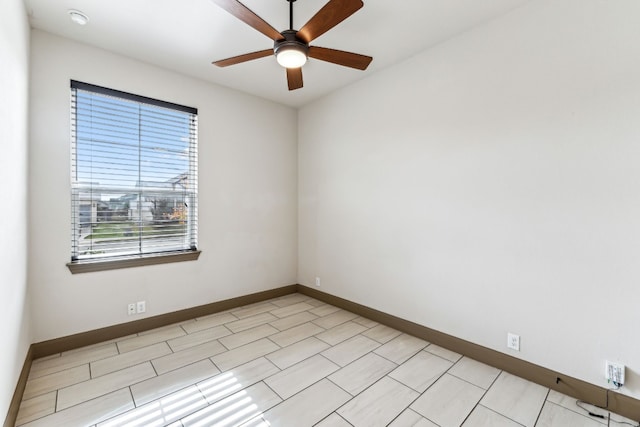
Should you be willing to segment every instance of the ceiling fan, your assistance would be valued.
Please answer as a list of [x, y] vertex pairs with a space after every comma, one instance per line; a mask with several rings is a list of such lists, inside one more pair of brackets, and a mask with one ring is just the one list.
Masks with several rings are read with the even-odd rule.
[[293, 30], [293, 3], [297, 0], [288, 0], [290, 12], [289, 29], [279, 32], [239, 1], [235, 0], [213, 0], [213, 2], [234, 16], [268, 37], [274, 41], [273, 48], [249, 53], [213, 62], [215, 66], [224, 67], [265, 57], [274, 54], [279, 64], [286, 68], [286, 72], [289, 90], [295, 90], [303, 87], [302, 71], [301, 67], [305, 64], [308, 57], [360, 70], [365, 70], [373, 59], [372, 57], [344, 51], [315, 46], [309, 46], [309, 43], [337, 25], [360, 9], [364, 5], [362, 0], [329, 0], [299, 31]]

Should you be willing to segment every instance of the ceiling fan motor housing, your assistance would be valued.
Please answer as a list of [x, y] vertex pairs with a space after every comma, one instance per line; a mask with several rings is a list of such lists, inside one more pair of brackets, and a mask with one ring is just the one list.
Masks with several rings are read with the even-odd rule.
[[308, 44], [301, 40], [296, 36], [297, 31], [293, 30], [286, 30], [281, 33], [284, 39], [274, 41], [274, 54], [277, 56], [279, 52], [287, 50], [296, 50], [304, 53], [308, 58], [308, 52], [309, 48]]

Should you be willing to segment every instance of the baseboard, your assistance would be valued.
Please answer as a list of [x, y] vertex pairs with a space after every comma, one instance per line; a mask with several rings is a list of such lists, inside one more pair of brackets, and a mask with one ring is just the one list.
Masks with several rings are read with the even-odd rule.
[[29, 349], [4, 423], [4, 427], [14, 427], [30, 369], [33, 360], [39, 358], [132, 334], [211, 314], [222, 311], [290, 294], [297, 291], [298, 285], [290, 285], [282, 287], [255, 293], [173, 312], [125, 323], [32, 344]]
[[33, 344], [33, 357], [38, 358], [86, 346], [156, 328], [226, 310], [286, 295], [297, 291], [297, 285], [290, 285], [282, 287], [255, 293], [168, 313], [142, 319], [67, 336]]
[[17, 417], [20, 405], [24, 391], [33, 359], [33, 346], [31, 345], [28, 350], [25, 359], [12, 399], [10, 403], [8, 412], [4, 423], [4, 427], [14, 427]]
[[[607, 406], [607, 389], [592, 384], [511, 356], [435, 330], [357, 303], [299, 284], [296, 290], [301, 293], [404, 332], [510, 373], [583, 401], [602, 407]], [[634, 420], [640, 420], [640, 400], [618, 393], [610, 392], [607, 409], [613, 412]]]

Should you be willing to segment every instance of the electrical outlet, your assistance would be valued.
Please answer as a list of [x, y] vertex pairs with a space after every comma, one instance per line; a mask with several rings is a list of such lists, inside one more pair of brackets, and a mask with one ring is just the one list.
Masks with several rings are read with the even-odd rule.
[[128, 305], [128, 315], [132, 315], [136, 313], [136, 305], [135, 303], [131, 303], [129, 304]]
[[605, 368], [605, 377], [610, 384], [611, 382], [614, 386], [619, 387], [623, 386], [625, 381], [625, 365], [608, 361], [606, 361]]
[[139, 301], [136, 303], [137, 307], [137, 313], [144, 313], [146, 310], [146, 301]]
[[316, 277], [315, 279], [315, 283], [316, 287], [320, 287], [321, 285], [321, 281], [319, 277]]
[[512, 349], [516, 351], [520, 351], [520, 336], [512, 333], [508, 333], [507, 342], [507, 347]]

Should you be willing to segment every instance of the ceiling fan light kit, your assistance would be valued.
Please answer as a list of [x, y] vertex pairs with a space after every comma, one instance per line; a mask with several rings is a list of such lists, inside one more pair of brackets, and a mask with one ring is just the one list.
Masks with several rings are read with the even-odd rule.
[[296, 31], [292, 30], [288, 30], [281, 32], [285, 40], [276, 40], [274, 43], [274, 53], [279, 64], [286, 68], [300, 68], [307, 62], [309, 48], [307, 44], [299, 40], [296, 36]]
[[238, 0], [212, 0], [215, 4], [245, 23], [273, 40], [273, 50], [269, 49], [253, 52], [213, 62], [216, 66], [225, 67], [265, 57], [274, 54], [278, 63], [285, 68], [289, 90], [303, 88], [302, 69], [308, 58], [312, 58], [360, 70], [365, 70], [374, 58], [364, 55], [316, 46], [309, 46], [310, 42], [331, 29], [356, 12], [364, 5], [363, 0], [329, 0], [299, 31], [293, 30], [293, 3], [297, 0], [288, 0], [290, 12], [289, 17], [290, 29], [279, 32]]

